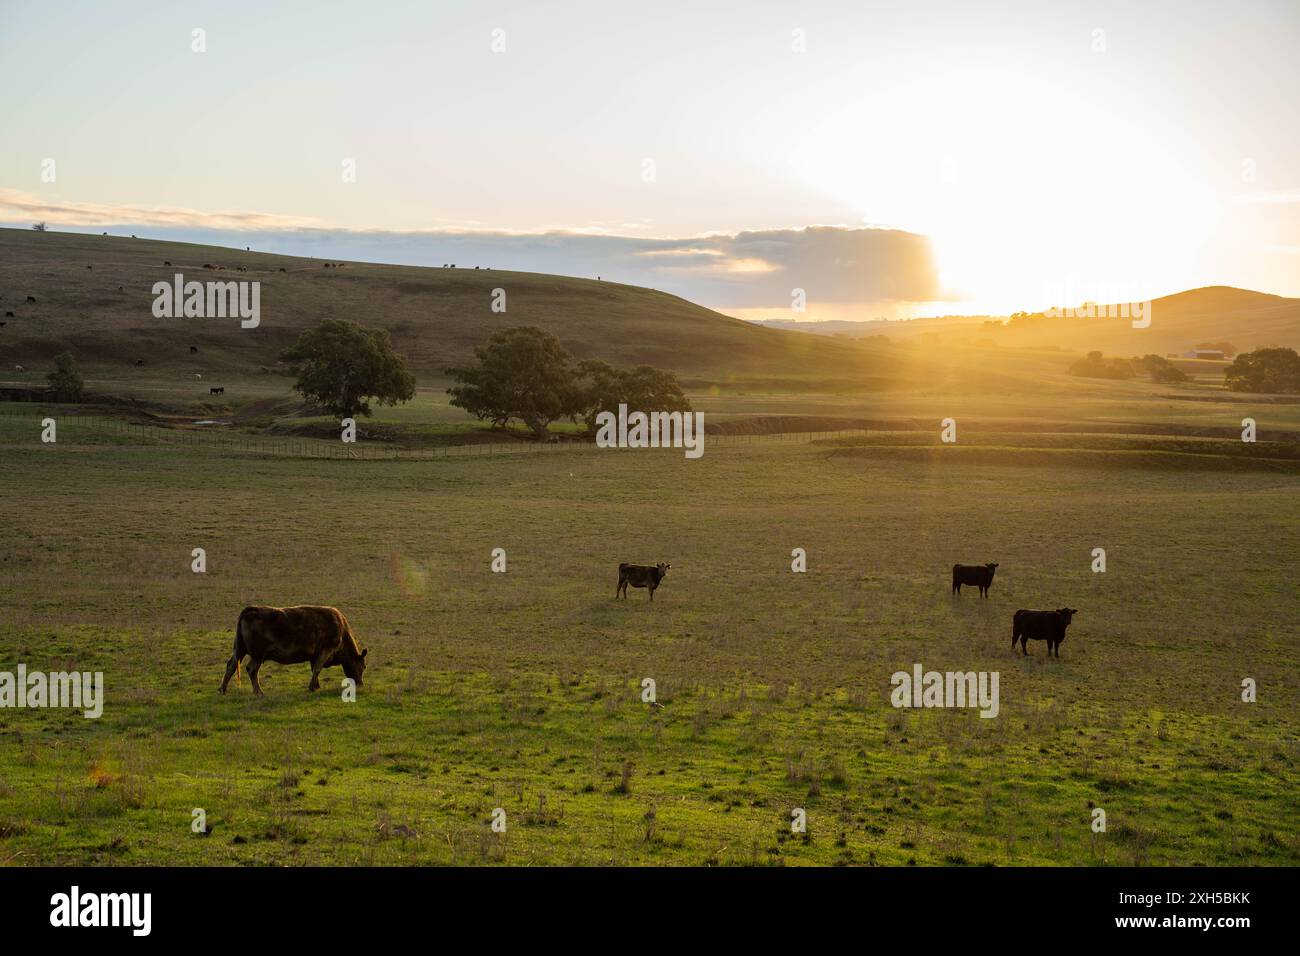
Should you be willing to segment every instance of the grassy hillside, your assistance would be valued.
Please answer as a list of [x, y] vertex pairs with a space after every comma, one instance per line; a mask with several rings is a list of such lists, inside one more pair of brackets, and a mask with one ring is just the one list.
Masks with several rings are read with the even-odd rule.
[[[56, 353], [70, 348], [93, 378], [171, 376], [181, 382], [199, 374], [238, 377], [273, 369], [280, 350], [325, 318], [343, 318], [389, 329], [396, 345], [422, 380], [440, 376], [445, 366], [464, 361], [494, 330], [530, 323], [553, 331], [578, 358], [595, 357], [626, 365], [646, 363], [673, 370], [682, 375], [720, 381], [743, 379], [826, 381], [857, 388], [885, 388], [935, 379], [936, 370], [917, 355], [900, 355], [889, 348], [757, 327], [661, 292], [613, 283], [531, 273], [347, 263], [344, 268], [324, 268], [324, 261], [188, 244], [106, 236], [33, 232], [0, 229], [0, 308], [16, 313], [0, 331], [0, 380], [20, 365], [47, 368]], [[261, 283], [261, 325], [245, 331], [234, 319], [160, 319], [152, 316], [153, 283], [170, 280], [179, 271], [189, 280], [255, 280]], [[506, 290], [506, 313], [490, 310], [494, 288]], [[997, 375], [962, 369], [965, 378], [996, 384]], [[224, 271], [204, 270], [205, 263], [224, 267]]]

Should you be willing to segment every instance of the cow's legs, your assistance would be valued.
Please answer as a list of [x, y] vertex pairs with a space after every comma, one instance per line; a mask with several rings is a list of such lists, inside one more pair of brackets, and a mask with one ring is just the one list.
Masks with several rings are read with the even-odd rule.
[[1020, 644], [1023, 656], [1029, 656], [1027, 652], [1027, 635], [1022, 635], [1020, 639]]
[[219, 689], [219, 693], [225, 694], [227, 690], [227, 686], [232, 676], [236, 673], [239, 664], [239, 660], [236, 656], [232, 656], [227, 664], [225, 674]]
[[248, 672], [255, 696], [264, 696], [258, 675], [262, 662], [250, 656], [248, 668]]
[[653, 596], [656, 589], [654, 585], [648, 587], [650, 600], [653, 601]]
[[311, 661], [312, 667], [312, 675], [308, 690], [313, 691], [320, 689], [319, 674], [322, 669], [326, 666], [328, 659], [332, 656], [332, 652], [328, 653], [323, 652]]

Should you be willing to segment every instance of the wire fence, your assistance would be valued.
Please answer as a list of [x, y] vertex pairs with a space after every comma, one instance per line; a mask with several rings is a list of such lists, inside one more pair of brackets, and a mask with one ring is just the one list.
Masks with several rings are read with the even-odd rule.
[[[296, 458], [358, 460], [430, 460], [442, 458], [575, 452], [606, 450], [589, 441], [561, 440], [542, 442], [526, 440], [419, 446], [408, 443], [361, 438], [353, 442], [296, 436], [258, 435], [222, 430], [232, 426], [218, 424], [206, 425], [172, 426], [127, 421], [121, 418], [64, 411], [49, 403], [41, 403], [40, 408], [0, 406], [0, 416], [30, 420], [33, 440], [39, 439], [45, 417], [55, 421], [57, 441], [75, 443], [80, 438], [92, 437], [100, 441], [116, 437], [132, 444], [190, 447], [238, 453]], [[833, 431], [809, 431], [743, 434], [706, 434], [703, 439], [703, 449], [779, 443], [803, 443], [870, 434], [865, 428]], [[7, 437], [12, 442], [11, 428]]]

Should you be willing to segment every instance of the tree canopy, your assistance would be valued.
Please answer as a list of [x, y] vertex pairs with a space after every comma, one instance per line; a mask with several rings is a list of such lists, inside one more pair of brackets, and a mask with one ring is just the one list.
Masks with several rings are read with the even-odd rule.
[[1225, 383], [1230, 390], [1257, 393], [1287, 393], [1300, 392], [1300, 357], [1294, 349], [1278, 347], [1260, 349], [1238, 355], [1225, 372]]
[[453, 367], [445, 371], [460, 384], [447, 389], [452, 404], [499, 428], [505, 427], [511, 419], [520, 420], [539, 437], [546, 437], [550, 422], [563, 418], [574, 418], [580, 410], [580, 396], [575, 384], [570, 355], [553, 334], [532, 326], [517, 326], [494, 333], [486, 344], [474, 349], [479, 364]]
[[1180, 369], [1172, 364], [1165, 357], [1155, 354], [1149, 354], [1142, 357], [1140, 364], [1150, 375], [1153, 381], [1159, 383], [1178, 383], [1188, 381], [1188, 376]]
[[369, 399], [381, 405], [393, 405], [414, 398], [415, 380], [402, 357], [393, 350], [388, 330], [368, 329], [348, 320], [326, 319], [315, 329], [303, 332], [296, 344], [282, 352], [280, 358], [297, 373], [296, 390], [340, 417], [368, 416], [372, 414]]
[[598, 360], [587, 360], [575, 366], [572, 357], [553, 334], [532, 326], [517, 326], [493, 334], [486, 344], [475, 349], [477, 364], [450, 368], [445, 371], [458, 383], [447, 390], [452, 404], [501, 429], [514, 419], [523, 422], [539, 439], [547, 437], [549, 424], [560, 419], [582, 420], [593, 430], [597, 412], [616, 409], [620, 402], [640, 411], [690, 411], [690, 407], [675, 377], [669, 372], [649, 366], [623, 370]]
[[71, 352], [65, 351], [54, 358], [55, 368], [46, 374], [46, 380], [57, 401], [70, 402], [79, 401], [84, 395], [84, 381], [76, 367], [75, 359]]
[[630, 410], [691, 412], [691, 407], [674, 375], [669, 372], [645, 364], [632, 369], [620, 369], [598, 360], [588, 360], [579, 364], [584, 419], [589, 430], [596, 430], [596, 415], [603, 411], [617, 412], [619, 404], [626, 404]]

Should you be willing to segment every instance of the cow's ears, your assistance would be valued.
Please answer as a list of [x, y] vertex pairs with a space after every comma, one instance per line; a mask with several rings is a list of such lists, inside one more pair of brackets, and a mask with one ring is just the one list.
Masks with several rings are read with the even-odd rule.
[[363, 649], [361, 654], [361, 658], [364, 659], [368, 653], [368, 648], [364, 649]]

